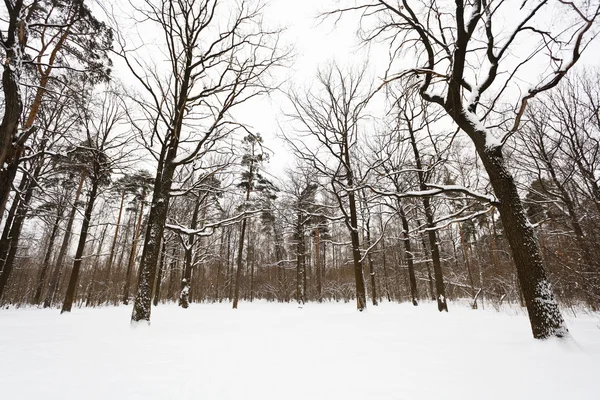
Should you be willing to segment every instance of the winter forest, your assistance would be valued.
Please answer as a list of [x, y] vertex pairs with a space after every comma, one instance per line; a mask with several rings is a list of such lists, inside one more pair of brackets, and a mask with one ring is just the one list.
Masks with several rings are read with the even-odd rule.
[[[281, 0], [4, 0], [0, 13], [0, 60], [3, 66], [0, 111], [0, 397], [8, 399], [59, 398], [368, 398], [373, 399], [452, 398], [595, 398], [600, 390], [595, 371], [600, 370], [600, 151], [600, 3], [596, 0], [356, 0], [292, 2]], [[444, 368], [441, 388], [429, 387], [426, 376]], [[277, 382], [263, 388], [267, 373]], [[467, 374], [478, 383], [460, 384]], [[61, 392], [58, 383], [73, 387]]]

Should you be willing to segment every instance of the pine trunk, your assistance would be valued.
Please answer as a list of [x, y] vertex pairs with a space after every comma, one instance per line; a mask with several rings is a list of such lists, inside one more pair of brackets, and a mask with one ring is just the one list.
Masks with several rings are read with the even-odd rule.
[[67, 290], [61, 313], [70, 312], [75, 298], [79, 278], [79, 274], [81, 266], [83, 253], [85, 248], [86, 241], [94, 205], [96, 199], [98, 188], [98, 183], [95, 178], [92, 183], [92, 187], [89, 196], [87, 205], [85, 210], [78, 244]]

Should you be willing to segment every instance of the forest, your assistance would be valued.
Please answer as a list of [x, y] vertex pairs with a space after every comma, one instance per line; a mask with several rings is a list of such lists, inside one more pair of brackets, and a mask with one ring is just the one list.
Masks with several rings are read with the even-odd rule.
[[[315, 67], [311, 85], [294, 85], [284, 78], [297, 56], [293, 47], [280, 40], [286, 29], [263, 19], [266, 3], [252, 0], [131, 0], [124, 14], [115, 2], [74, 0], [4, 0], [0, 21], [2, 77], [0, 140], [0, 304], [4, 307], [40, 307], [67, 313], [78, 307], [130, 306], [132, 322], [150, 321], [153, 308], [171, 302], [185, 309], [200, 303], [227, 303], [240, 310], [256, 300], [287, 303], [344, 303], [363, 312], [382, 303], [434, 303], [439, 312], [453, 314], [453, 302], [466, 301], [472, 309], [498, 309], [507, 303], [526, 309], [534, 339], [569, 336], [565, 315], [569, 310], [600, 309], [600, 64], [582, 61], [589, 52], [598, 52], [598, 1], [510, 1], [506, 0], [430, 1], [347, 1], [313, 13], [323, 24], [355, 23], [359, 45], [384, 48], [386, 58], [373, 57], [363, 64], [332, 61]], [[259, 113], [270, 98], [280, 106], [278, 129], [261, 133], [240, 115]], [[284, 153], [289, 165], [279, 167], [269, 161]]]

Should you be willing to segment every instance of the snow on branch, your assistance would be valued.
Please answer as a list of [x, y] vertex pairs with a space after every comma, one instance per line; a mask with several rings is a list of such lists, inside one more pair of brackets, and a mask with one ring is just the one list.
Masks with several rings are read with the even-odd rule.
[[180, 225], [166, 224], [165, 227], [171, 230], [180, 234], [200, 236], [205, 237], [213, 235], [216, 228], [218, 228], [235, 224], [247, 218], [268, 210], [262, 209], [255, 210], [245, 211], [241, 213], [226, 219], [218, 221], [213, 223], [207, 224], [201, 228], [195, 229], [186, 228]]

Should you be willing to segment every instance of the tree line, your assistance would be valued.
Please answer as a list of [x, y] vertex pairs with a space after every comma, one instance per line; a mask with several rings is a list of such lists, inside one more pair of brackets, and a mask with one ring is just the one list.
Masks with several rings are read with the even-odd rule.
[[[597, 69], [574, 67], [595, 34], [600, 5], [543, 1], [522, 5], [514, 26], [503, 25], [510, 2], [458, 1], [452, 7], [442, 2], [357, 2], [352, 7], [329, 10], [320, 16], [335, 23], [359, 12], [361, 40], [390, 47], [384, 79], [371, 79], [369, 65], [321, 65], [310, 88], [284, 87], [277, 77], [293, 60], [290, 50], [280, 44], [281, 31], [263, 23], [264, 4], [256, 0], [147, 0], [131, 3], [132, 17], [153, 39], [132, 36], [106, 4], [98, 10], [83, 0], [6, 0], [2, 23], [3, 115], [0, 127], [0, 214], [2, 219], [0, 293], [1, 304], [55, 306], [68, 313], [74, 305], [133, 304], [132, 321], [150, 321], [152, 305], [171, 300], [186, 308], [195, 301], [231, 301], [235, 309], [241, 300], [297, 301], [355, 301], [358, 311], [382, 301], [435, 301], [439, 311], [449, 312], [448, 299], [467, 299], [473, 308], [496, 307], [512, 301], [527, 308], [534, 338], [569, 335], [559, 305], [598, 308], [600, 293], [596, 233], [600, 216], [600, 191], [596, 173], [600, 130], [600, 76]], [[260, 133], [236, 117], [239, 108], [263, 102], [267, 95], [283, 97], [285, 126], [278, 133], [294, 160], [293, 166], [274, 177], [267, 167], [272, 152]], [[561, 28], [547, 28], [545, 9], [557, 4], [570, 17]], [[129, 81], [127, 86], [114, 75], [113, 62], [118, 63]], [[523, 90], [521, 73], [533, 83]]]

